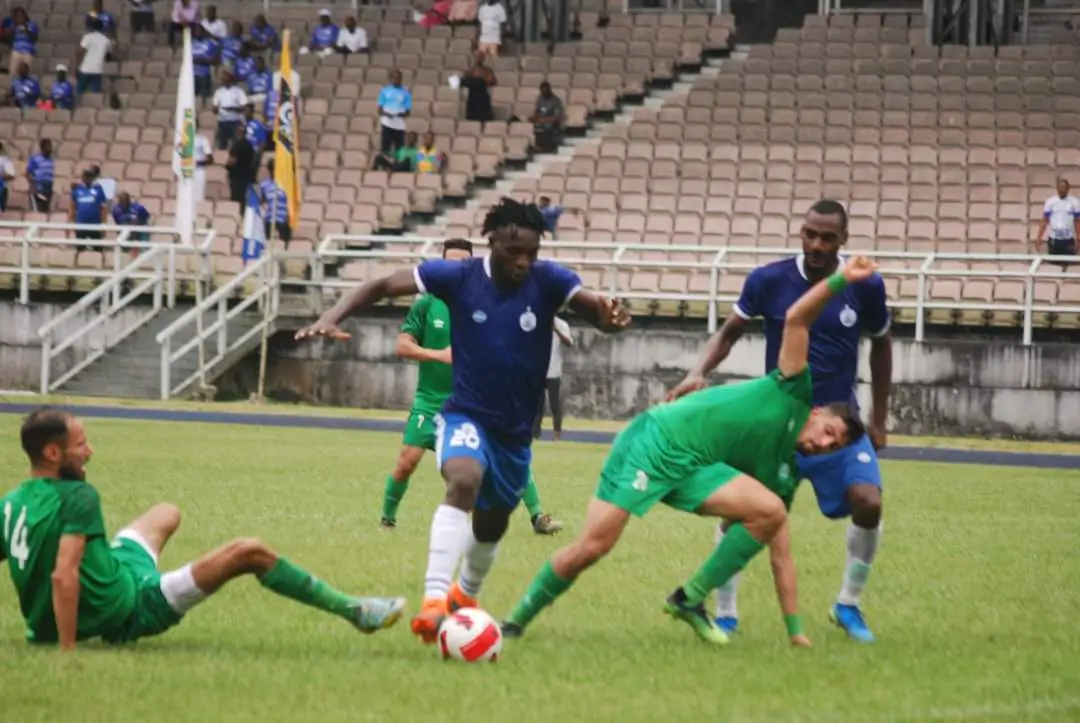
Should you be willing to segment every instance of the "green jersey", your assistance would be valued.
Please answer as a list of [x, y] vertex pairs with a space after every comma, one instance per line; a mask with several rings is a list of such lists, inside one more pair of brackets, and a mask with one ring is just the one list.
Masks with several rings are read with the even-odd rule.
[[80, 589], [77, 630], [80, 639], [98, 636], [123, 624], [133, 612], [136, 602], [136, 581], [120, 565], [110, 552], [98, 492], [87, 482], [44, 479], [31, 479], [0, 499], [0, 558], [6, 557], [27, 626], [27, 637], [36, 642], [56, 642], [57, 634], [53, 609], [51, 577], [54, 571], [61, 538], [65, 535], [84, 535], [86, 539], [84, 556], [80, 568]]
[[705, 466], [722, 463], [757, 479], [782, 498], [788, 499], [794, 491], [798, 481], [794, 465], [794, 455], [798, 436], [808, 420], [812, 407], [812, 381], [808, 366], [804, 371], [790, 378], [783, 378], [777, 369], [764, 377], [739, 383], [713, 387], [685, 397], [673, 403], [660, 406], [649, 412], [669, 443], [678, 448], [678, 457], [691, 466]]
[[[449, 309], [443, 301], [429, 294], [419, 296], [410, 308], [400, 330], [414, 338], [422, 348], [441, 351], [451, 345]], [[419, 377], [412, 409], [432, 416], [438, 413], [452, 389], [452, 366], [434, 361], [419, 363]]]

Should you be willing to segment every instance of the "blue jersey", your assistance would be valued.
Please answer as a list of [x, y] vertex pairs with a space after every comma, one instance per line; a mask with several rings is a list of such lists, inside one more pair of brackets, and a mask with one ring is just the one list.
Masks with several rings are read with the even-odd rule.
[[249, 32], [252, 40], [255, 44], [272, 48], [277, 50], [278, 42], [278, 36], [276, 31], [271, 25], [267, 24], [261, 27], [252, 25]]
[[197, 77], [210, 77], [211, 73], [210, 65], [217, 59], [219, 51], [219, 46], [217, 42], [209, 38], [192, 40], [193, 74]]
[[36, 187], [40, 187], [46, 184], [52, 184], [54, 180], [55, 168], [55, 159], [38, 153], [33, 155], [30, 159], [27, 165], [27, 172], [32, 179]]
[[337, 26], [333, 24], [326, 25], [320, 24], [313, 29], [310, 44], [312, 49], [327, 48], [333, 48], [337, 42], [339, 30]]
[[387, 85], [381, 89], [378, 99], [378, 106], [382, 108], [384, 112], [396, 115], [412, 110], [412, 99], [411, 92], [402, 86]]
[[71, 83], [66, 81], [54, 81], [51, 87], [50, 94], [52, 100], [56, 108], [69, 110], [73, 109], [74, 101], [74, 89]]
[[[883, 281], [876, 273], [871, 279], [850, 286], [830, 301], [812, 327], [810, 335], [809, 362], [814, 371], [814, 405], [821, 405], [838, 402], [855, 403], [854, 389], [857, 377], [859, 341], [863, 333], [881, 337], [889, 331], [890, 321]], [[757, 267], [747, 279], [733, 312], [745, 319], [763, 317], [766, 340], [766, 374], [776, 367], [786, 313], [789, 307], [814, 285], [806, 277], [803, 266], [803, 255]]]
[[223, 62], [230, 63], [235, 60], [239, 56], [244, 43], [244, 39], [232, 36], [228, 36], [221, 41], [221, 58]]
[[565, 210], [560, 206], [550, 206], [539, 209], [545, 221], [549, 232], [555, 232], [559, 219]]
[[98, 13], [91, 11], [86, 14], [85, 19], [85, 28], [90, 29], [95, 19], [101, 22], [101, 31], [106, 34], [114, 34], [117, 27], [117, 22], [115, 17], [112, 13], [105, 11]]
[[491, 277], [489, 257], [456, 261], [432, 260], [421, 264], [416, 271], [416, 281], [421, 293], [430, 293], [446, 302], [451, 317], [451, 346], [454, 359], [452, 393], [443, 406], [443, 412], [465, 415], [485, 429], [487, 436], [516, 445], [529, 446], [532, 426], [544, 389], [553, 336], [554, 316], [581, 286], [579, 275], [549, 261], [536, 261], [523, 285], [506, 292], [498, 292]]
[[38, 28], [33, 21], [27, 21], [24, 25], [16, 26], [14, 20], [9, 17], [3, 21], [2, 27], [6, 30], [15, 32], [12, 39], [12, 50], [18, 53], [34, 55], [36, 51], [36, 44], [39, 33]]
[[81, 183], [73, 187], [71, 196], [73, 205], [75, 209], [75, 222], [79, 224], [100, 224], [102, 220], [101, 208], [106, 202], [105, 194], [100, 185], [94, 184], [87, 186]]
[[288, 219], [288, 199], [285, 191], [278, 186], [274, 180], [265, 179], [259, 183], [259, 193], [265, 206], [264, 215], [265, 220], [272, 220], [277, 224], [286, 223]]
[[241, 57], [236, 58], [233, 64], [233, 71], [236, 78], [241, 82], [245, 82], [255, 71], [255, 59], [250, 57]]
[[12, 83], [12, 90], [17, 105], [21, 107], [33, 107], [41, 97], [41, 91], [40, 86], [37, 80], [30, 76], [24, 78], [16, 78]]
[[245, 136], [252, 146], [257, 148], [258, 146], [266, 144], [269, 138], [269, 132], [267, 126], [257, 119], [253, 118], [245, 122]]
[[126, 210], [118, 204], [113, 207], [112, 212], [113, 219], [117, 225], [122, 225], [145, 226], [149, 224], [150, 215], [147, 209], [137, 202], [132, 201]]
[[272, 74], [267, 71], [261, 73], [253, 71], [246, 79], [246, 84], [248, 95], [258, 95], [271, 93], [272, 85]]

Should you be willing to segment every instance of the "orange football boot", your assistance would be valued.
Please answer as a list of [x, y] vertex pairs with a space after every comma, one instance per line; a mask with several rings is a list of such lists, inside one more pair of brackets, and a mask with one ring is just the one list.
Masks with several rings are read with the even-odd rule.
[[446, 603], [447, 610], [452, 613], [464, 608], [474, 608], [478, 607], [478, 603], [476, 599], [464, 593], [459, 584], [455, 581], [447, 593]]
[[424, 600], [421, 610], [411, 619], [411, 629], [414, 634], [420, 637], [425, 644], [432, 644], [436, 642], [440, 626], [447, 614], [447, 602], [445, 598], [432, 598]]

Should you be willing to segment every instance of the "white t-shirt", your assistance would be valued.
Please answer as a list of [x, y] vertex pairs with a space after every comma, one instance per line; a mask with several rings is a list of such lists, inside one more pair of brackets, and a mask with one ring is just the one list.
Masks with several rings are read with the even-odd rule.
[[106, 201], [111, 202], [115, 196], [117, 184], [116, 180], [111, 178], [102, 178], [100, 177], [94, 182], [100, 186], [104, 194]]
[[197, 164], [206, 162], [213, 155], [213, 150], [209, 140], [204, 135], [196, 135], [194, 143], [194, 158]]
[[15, 176], [15, 168], [11, 161], [5, 156], [0, 156], [0, 174], [5, 175]]
[[83, 37], [80, 44], [85, 51], [85, 55], [79, 67], [79, 71], [84, 74], [99, 75], [103, 74], [107, 55], [112, 44], [111, 40], [103, 34], [98, 32], [91, 32]]
[[497, 2], [493, 4], [484, 4], [478, 9], [477, 16], [481, 29], [479, 43], [501, 43], [501, 27], [507, 20], [506, 10], [501, 3]]
[[216, 90], [212, 101], [214, 108], [218, 110], [219, 120], [228, 122], [241, 121], [243, 108], [248, 102], [247, 94], [237, 84], [230, 87], [221, 86]]
[[220, 40], [225, 39], [228, 35], [228, 29], [226, 23], [219, 18], [212, 21], [204, 20], [202, 22], [202, 27], [211, 35]]
[[1077, 218], [1080, 218], [1080, 200], [1073, 196], [1066, 196], [1065, 198], [1055, 195], [1048, 199], [1044, 206], [1044, 216], [1049, 222], [1049, 239], [1072, 239], [1076, 237], [1075, 223]]
[[[553, 337], [551, 353], [546, 378], [551, 379], [561, 378], [563, 365], [562, 350], [564, 343], [558, 333], [553, 332]], [[561, 318], [555, 317], [554, 322], [554, 328], [567, 337], [571, 337], [571, 330], [569, 324]]]
[[358, 26], [351, 32], [343, 26], [339, 31], [337, 46], [345, 49], [352, 53], [359, 52], [368, 48], [368, 40], [366, 32], [362, 27]]

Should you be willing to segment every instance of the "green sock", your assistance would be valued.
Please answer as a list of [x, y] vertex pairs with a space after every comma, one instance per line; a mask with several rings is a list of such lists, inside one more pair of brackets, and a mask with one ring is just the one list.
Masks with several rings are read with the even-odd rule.
[[352, 603], [355, 599], [337, 590], [305, 570], [293, 564], [283, 557], [279, 557], [275, 565], [264, 575], [260, 578], [260, 583], [266, 588], [282, 596], [353, 621]]
[[526, 593], [508, 619], [511, 622], [523, 627], [527, 624], [546, 607], [550, 605], [561, 595], [569, 589], [574, 581], [562, 578], [555, 573], [550, 562], [546, 562], [531, 583]]
[[688, 604], [695, 605], [702, 603], [712, 590], [724, 584], [733, 576], [744, 568], [748, 562], [764, 548], [765, 544], [754, 539], [742, 524], [736, 524], [725, 533], [721, 542], [714, 550], [710, 556], [683, 588]]
[[386, 479], [384, 491], [383, 508], [382, 517], [395, 521], [398, 507], [408, 488], [409, 480], [397, 482], [390, 473]]
[[531, 519], [543, 513], [535, 480], [530, 469], [528, 484], [523, 495], [523, 502]]

